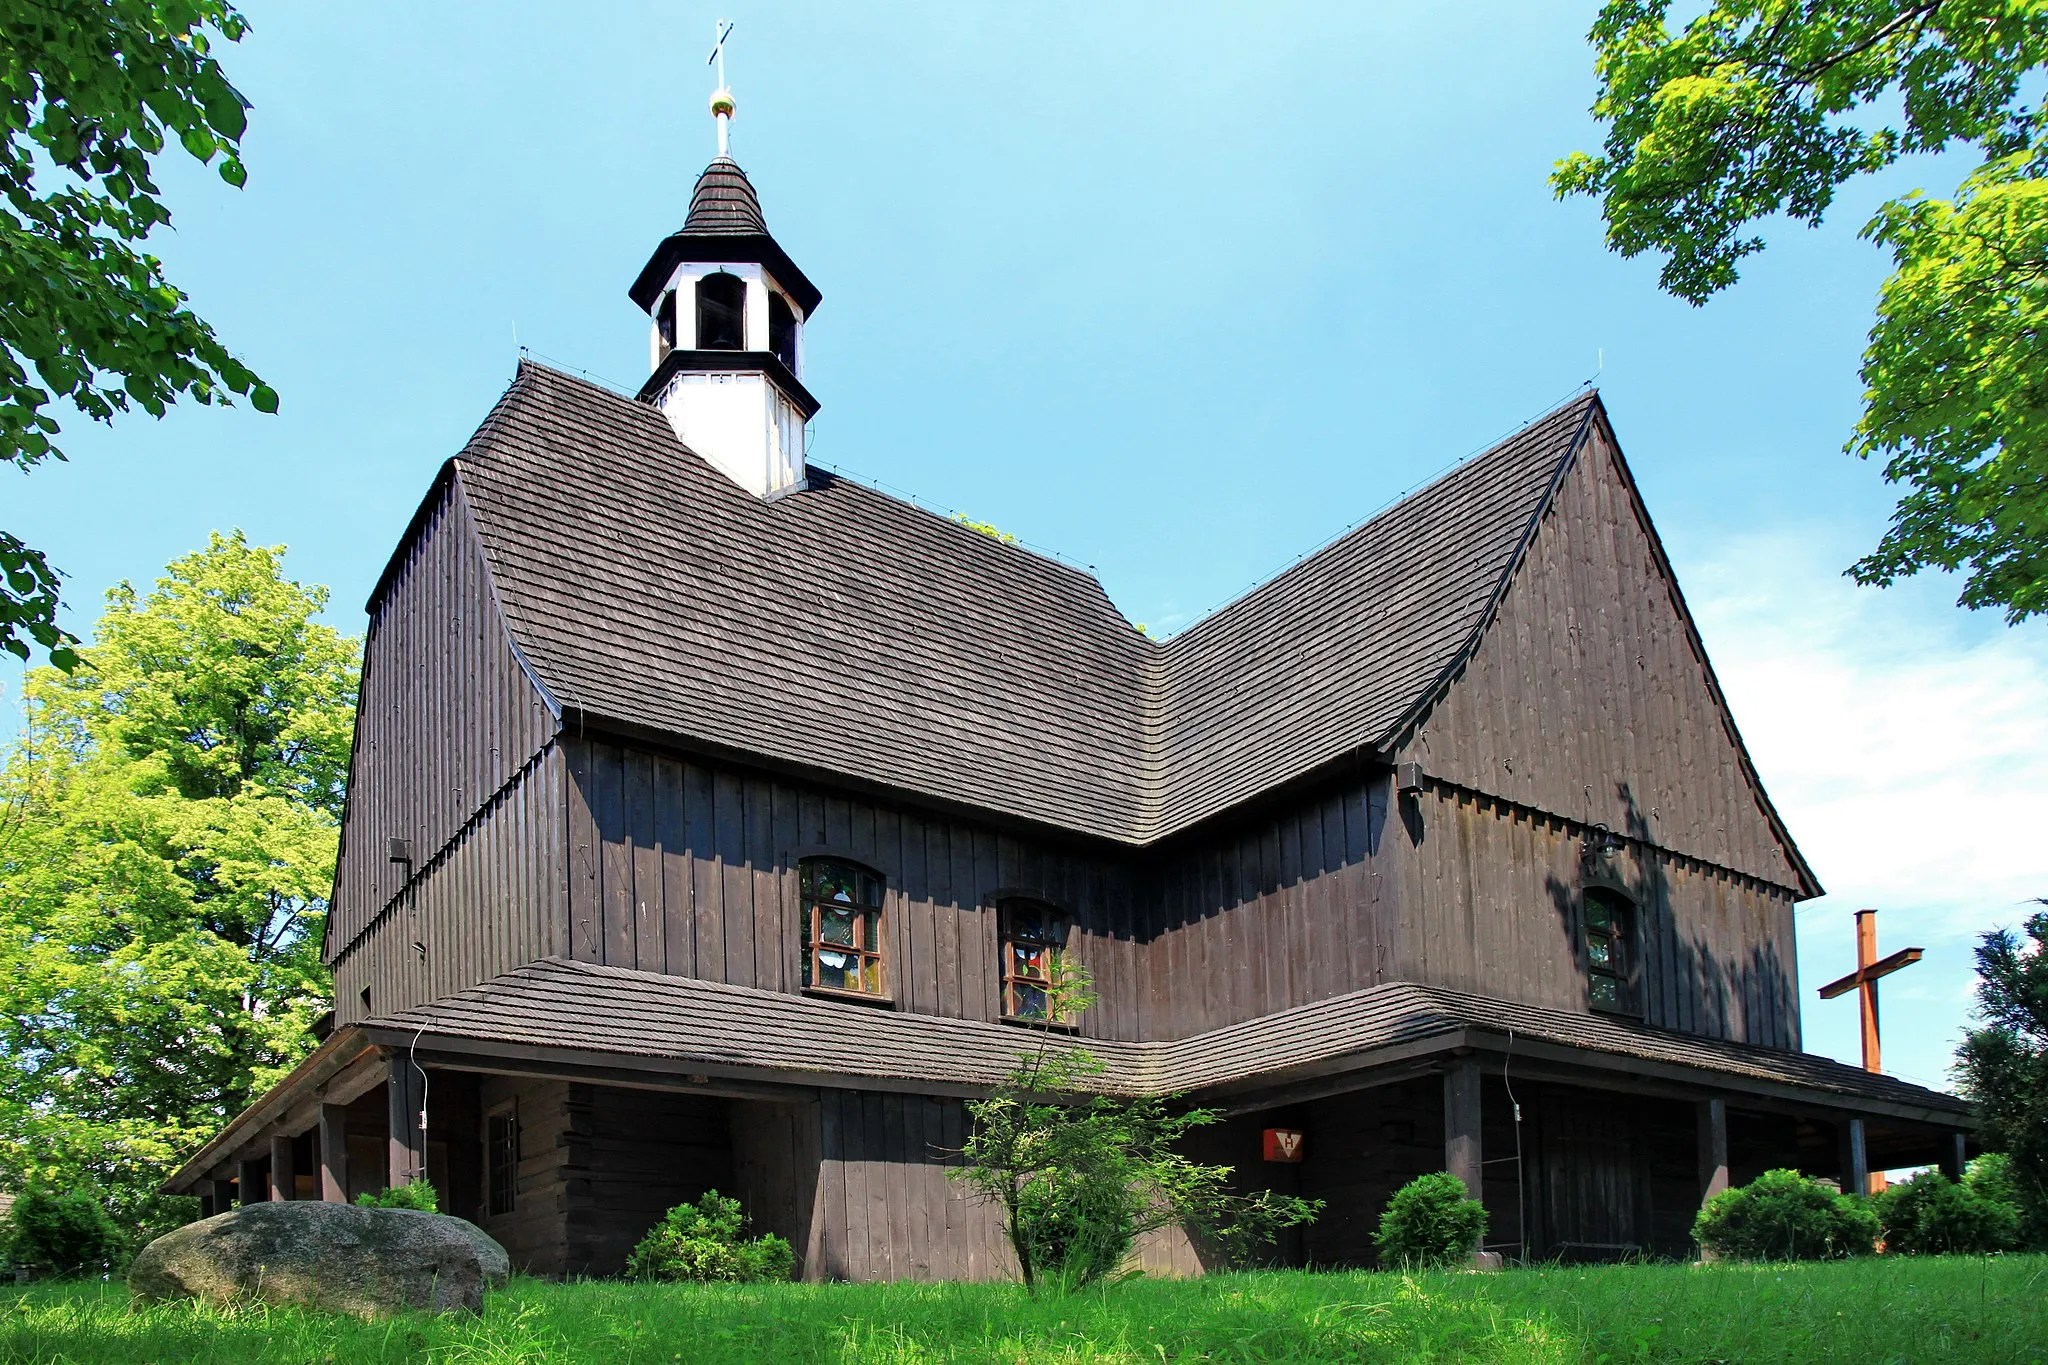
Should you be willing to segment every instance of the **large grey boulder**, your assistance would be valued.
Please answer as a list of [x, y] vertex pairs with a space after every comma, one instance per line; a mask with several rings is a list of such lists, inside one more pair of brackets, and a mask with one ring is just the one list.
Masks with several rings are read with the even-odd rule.
[[260, 1202], [185, 1226], [153, 1241], [136, 1257], [128, 1276], [132, 1296], [141, 1301], [194, 1297], [216, 1302], [253, 1298], [375, 1318], [403, 1310], [481, 1310], [485, 1289], [502, 1286], [509, 1272], [508, 1254], [500, 1244], [468, 1221], [440, 1214], [309, 1201]]

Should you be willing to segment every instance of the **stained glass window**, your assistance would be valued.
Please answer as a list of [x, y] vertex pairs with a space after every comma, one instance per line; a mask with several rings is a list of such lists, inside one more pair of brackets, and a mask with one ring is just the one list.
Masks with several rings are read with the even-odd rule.
[[1634, 906], [1620, 893], [1598, 887], [1585, 890], [1582, 903], [1584, 936], [1590, 1002], [1597, 1010], [1634, 1012], [1631, 959]]
[[1055, 909], [1035, 901], [1013, 900], [1001, 904], [1003, 935], [1003, 1013], [1010, 1018], [1044, 1021], [1048, 1019], [1048, 992], [1052, 984], [1053, 954], [1064, 951], [1071, 927], [1067, 918]]
[[881, 930], [883, 886], [881, 878], [857, 864], [837, 859], [805, 858], [799, 867], [807, 938], [800, 972], [803, 986], [882, 996], [885, 992]]

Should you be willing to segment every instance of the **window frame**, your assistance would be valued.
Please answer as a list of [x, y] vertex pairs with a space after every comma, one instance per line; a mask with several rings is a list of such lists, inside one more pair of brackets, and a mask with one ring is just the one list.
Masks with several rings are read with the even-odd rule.
[[770, 289], [768, 302], [769, 348], [794, 376], [798, 369], [798, 333], [799, 323], [793, 306], [780, 291]]
[[[695, 350], [745, 351], [747, 336], [747, 283], [745, 279], [728, 271], [720, 270], [698, 277], [693, 290], [693, 315]], [[727, 342], [708, 336], [707, 312], [713, 315], [729, 310], [734, 326], [733, 340]], [[731, 298], [719, 297], [730, 293]]]
[[[890, 1003], [886, 924], [888, 880], [881, 872], [855, 859], [834, 853], [809, 855], [798, 860], [798, 898], [803, 933], [799, 977], [801, 989], [840, 998]], [[814, 893], [813, 869], [832, 864], [851, 872], [857, 889], [863, 879], [873, 885], [873, 902], [828, 900]], [[856, 957], [855, 980], [867, 981], [869, 963], [873, 965], [873, 987], [833, 985], [822, 981], [819, 956], [823, 951]], [[854, 938], [862, 939], [861, 926], [866, 928], [865, 942], [841, 943], [823, 938], [824, 906], [847, 905], [856, 909]]]
[[[1019, 957], [1015, 950], [1021, 942], [1048, 952], [1069, 953], [1075, 925], [1073, 915], [1052, 902], [1029, 895], [1003, 896], [996, 901], [999, 961], [999, 1017], [1007, 1022], [1057, 1029], [1072, 1029], [1073, 1019], [1052, 1015], [1049, 1009], [1040, 1013], [1024, 1013], [1017, 1008], [1017, 988], [1044, 990], [1050, 986], [1050, 975], [1035, 975], [1014, 970]], [[1015, 923], [1022, 913], [1036, 914], [1043, 924], [1060, 926], [1057, 938], [1047, 935], [1027, 935], [1019, 932]]]
[[[484, 1146], [485, 1210], [487, 1217], [509, 1216], [516, 1210], [517, 1200], [518, 1170], [521, 1157], [521, 1134], [516, 1098], [491, 1108], [485, 1116]], [[507, 1160], [501, 1164], [497, 1126], [504, 1125]]]
[[[1609, 885], [1584, 886], [1580, 898], [1580, 949], [1585, 961], [1589, 1007], [1601, 1013], [1640, 1017], [1638, 970], [1639, 909], [1633, 898]], [[1603, 965], [1595, 960], [1595, 939], [1607, 944], [1607, 963]], [[1601, 982], [1611, 982], [1614, 1000], [1602, 1000]], [[1595, 926], [1594, 906], [1602, 907], [1605, 923]]]
[[679, 306], [677, 290], [671, 289], [663, 294], [656, 311], [656, 328], [662, 356], [665, 357], [676, 349], [679, 318]]

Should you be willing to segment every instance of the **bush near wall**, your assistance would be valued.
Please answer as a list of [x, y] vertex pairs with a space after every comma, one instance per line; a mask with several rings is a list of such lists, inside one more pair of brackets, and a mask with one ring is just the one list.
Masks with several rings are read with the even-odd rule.
[[1867, 1199], [1840, 1193], [1833, 1187], [1789, 1169], [1769, 1170], [1749, 1184], [1724, 1191], [1708, 1200], [1695, 1220], [1694, 1237], [1710, 1255], [1729, 1259], [1763, 1261], [1832, 1259], [1872, 1253], [1881, 1227]]
[[1381, 1219], [1375, 1240], [1382, 1265], [1390, 1267], [1426, 1268], [1464, 1265], [1481, 1246], [1488, 1220], [1482, 1202], [1471, 1198], [1462, 1180], [1446, 1172], [1438, 1172], [1417, 1177], [1393, 1195]]
[[628, 1260], [628, 1274], [639, 1279], [684, 1282], [736, 1281], [740, 1282], [787, 1281], [795, 1274], [795, 1256], [788, 1242], [774, 1233], [750, 1240], [742, 1237], [746, 1220], [739, 1201], [711, 1190], [694, 1204], [686, 1203], [673, 1207], [636, 1247]]
[[2018, 1244], [2021, 1218], [2017, 1205], [1979, 1192], [1968, 1183], [1957, 1184], [1938, 1170], [1928, 1170], [1881, 1193], [1874, 1201], [1887, 1253], [1920, 1254], [1984, 1254], [2015, 1249]]

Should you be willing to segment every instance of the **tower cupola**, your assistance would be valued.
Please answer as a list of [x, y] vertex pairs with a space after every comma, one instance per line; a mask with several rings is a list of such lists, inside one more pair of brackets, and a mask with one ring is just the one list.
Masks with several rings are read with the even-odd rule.
[[723, 44], [731, 26], [721, 23], [712, 58], [719, 66], [719, 87], [710, 99], [719, 152], [698, 178], [683, 228], [661, 241], [628, 293], [650, 318], [650, 376], [639, 397], [660, 407], [683, 442], [740, 485], [765, 498], [803, 485], [806, 426], [820, 406], [803, 385], [803, 330], [822, 296], [769, 234], [755, 189], [729, 153], [729, 125], [737, 107], [723, 79]]

